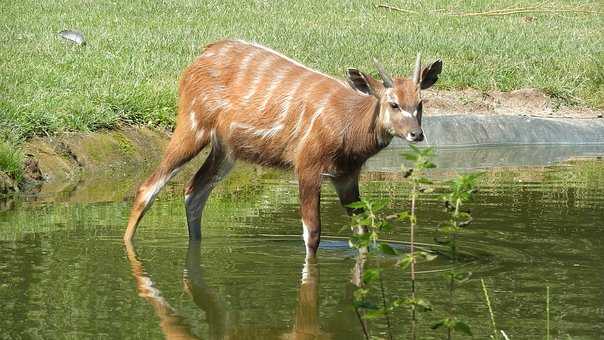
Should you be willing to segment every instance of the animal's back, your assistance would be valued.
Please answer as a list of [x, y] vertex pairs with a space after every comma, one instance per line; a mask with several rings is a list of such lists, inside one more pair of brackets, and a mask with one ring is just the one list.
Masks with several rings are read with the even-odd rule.
[[344, 82], [308, 68], [293, 60], [265, 47], [240, 41], [224, 40], [207, 46], [200, 56], [183, 74], [180, 86], [180, 115], [179, 124], [190, 124], [194, 128], [212, 132], [230, 147], [236, 157], [259, 163], [283, 167], [294, 166], [302, 151], [308, 146], [309, 138], [313, 129], [325, 138], [335, 134], [339, 127], [330, 126], [327, 130], [325, 125], [326, 117], [338, 114], [331, 109], [344, 97], [352, 91]]

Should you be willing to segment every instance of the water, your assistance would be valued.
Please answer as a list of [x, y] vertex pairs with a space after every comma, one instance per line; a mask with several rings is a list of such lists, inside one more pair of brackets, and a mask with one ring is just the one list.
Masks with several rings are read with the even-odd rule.
[[[346, 243], [348, 220], [329, 185], [324, 186], [321, 205], [324, 237], [317, 263], [306, 262], [300, 234], [296, 184], [290, 174], [249, 167], [241, 167], [216, 189], [206, 209], [202, 244], [188, 244], [181, 193], [182, 185], [177, 182], [161, 195], [140, 226], [133, 248], [126, 248], [121, 241], [129, 208], [132, 179], [97, 182], [63, 194], [2, 202], [0, 210], [0, 338], [108, 338], [295, 339], [364, 339], [352, 305], [351, 273], [356, 261]], [[456, 314], [470, 324], [477, 340], [489, 337], [491, 326], [479, 279], [486, 280], [498, 328], [504, 329], [511, 339], [539, 339], [545, 336], [546, 286], [551, 287], [551, 332], [555, 338], [599, 339], [604, 332], [604, 208], [604, 160], [586, 160], [541, 167], [491, 168], [484, 173], [476, 201], [469, 205], [475, 220], [461, 236], [461, 248], [466, 255], [457, 268], [473, 272], [471, 279], [456, 291]], [[418, 339], [443, 339], [443, 332], [429, 329], [431, 323], [445, 316], [447, 293], [443, 271], [455, 266], [443, 257], [433, 262], [418, 264], [418, 294], [432, 302], [435, 311], [420, 314]], [[361, 192], [372, 198], [389, 197], [392, 201], [385, 213], [393, 213], [408, 208], [409, 184], [394, 172], [365, 172]], [[437, 225], [446, 219], [438, 196], [444, 190], [439, 185], [434, 193], [425, 194], [419, 202], [419, 240], [431, 249]], [[386, 268], [384, 278], [387, 298], [409, 295], [408, 273]], [[410, 330], [409, 313], [404, 308], [392, 316], [395, 338], [407, 338]], [[386, 238], [402, 241], [408, 239], [408, 227], [399, 224]], [[372, 335], [384, 336], [386, 323], [379, 320], [369, 322]], [[436, 179], [447, 179], [456, 171], [449, 169], [431, 174]], [[384, 267], [393, 263], [393, 259], [381, 259]], [[394, 168], [379, 162], [373, 168]]]

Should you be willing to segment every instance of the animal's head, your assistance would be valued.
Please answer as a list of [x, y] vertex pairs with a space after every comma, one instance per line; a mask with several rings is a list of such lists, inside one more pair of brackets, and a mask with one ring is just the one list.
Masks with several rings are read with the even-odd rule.
[[347, 69], [347, 80], [351, 87], [362, 93], [375, 96], [379, 102], [379, 109], [378, 122], [386, 132], [392, 136], [397, 136], [411, 142], [420, 142], [425, 138], [421, 127], [422, 113], [422, 105], [421, 90], [431, 87], [437, 80], [442, 70], [442, 61], [439, 59], [427, 66], [422, 68], [419, 53], [414, 70], [410, 78], [402, 77], [390, 77], [378, 61], [374, 60], [382, 81], [377, 80], [370, 76], [356, 69]]

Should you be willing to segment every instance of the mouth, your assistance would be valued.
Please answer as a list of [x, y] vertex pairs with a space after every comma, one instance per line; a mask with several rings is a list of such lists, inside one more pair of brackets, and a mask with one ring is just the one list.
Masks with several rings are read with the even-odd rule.
[[418, 142], [417, 140], [413, 139], [405, 138], [406, 141], [411, 144], [417, 144]]

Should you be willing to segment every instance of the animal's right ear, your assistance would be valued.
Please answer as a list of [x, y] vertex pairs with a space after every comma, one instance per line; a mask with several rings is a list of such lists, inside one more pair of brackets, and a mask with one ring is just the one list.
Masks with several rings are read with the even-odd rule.
[[369, 76], [358, 70], [359, 69], [350, 68], [346, 70], [346, 77], [347, 81], [352, 88], [364, 94], [371, 95], [376, 95], [376, 91], [373, 79]]

